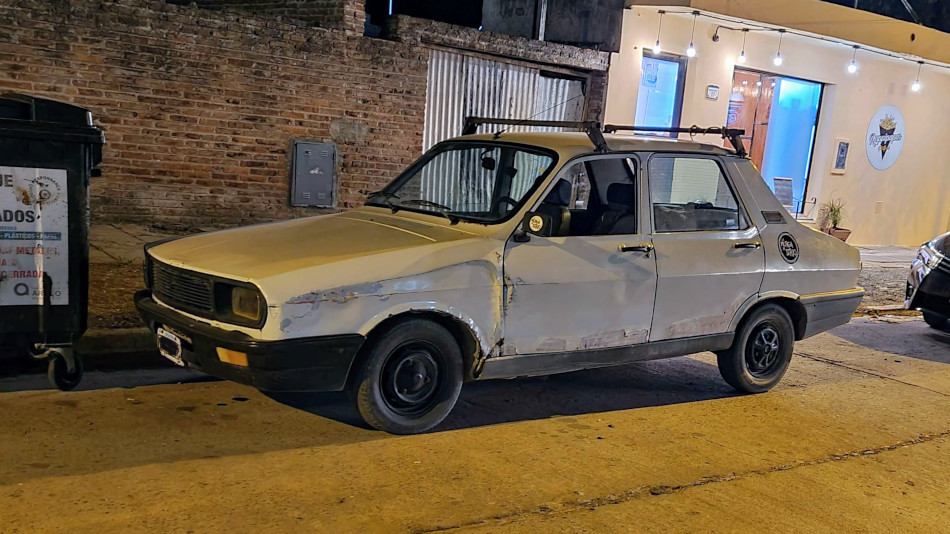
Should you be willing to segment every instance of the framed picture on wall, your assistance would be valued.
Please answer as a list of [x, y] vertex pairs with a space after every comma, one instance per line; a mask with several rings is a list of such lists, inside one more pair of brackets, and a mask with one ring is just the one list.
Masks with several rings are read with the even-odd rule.
[[835, 153], [833, 165], [831, 172], [833, 174], [844, 174], [846, 171], [847, 163], [850, 147], [850, 141], [846, 139], [837, 139], [835, 142]]

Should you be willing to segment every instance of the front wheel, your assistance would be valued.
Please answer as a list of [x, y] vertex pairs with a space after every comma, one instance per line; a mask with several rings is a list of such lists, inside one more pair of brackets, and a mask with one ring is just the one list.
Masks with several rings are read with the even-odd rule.
[[717, 353], [718, 367], [724, 380], [739, 391], [749, 393], [759, 393], [767, 391], [776, 385], [786, 372], [791, 360], [794, 341], [794, 332], [791, 319], [784, 309], [774, 304], [766, 304], [757, 309], [744, 319], [730, 348]]
[[367, 356], [350, 388], [350, 393], [363, 420], [372, 427], [394, 434], [412, 434], [424, 432], [436, 426], [450, 413], [458, 398], [463, 380], [463, 363], [459, 346], [453, 336], [442, 326], [424, 319], [408, 319], [393, 326], [374, 341], [367, 349]]
[[933, 328], [941, 330], [947, 329], [950, 325], [950, 321], [947, 316], [933, 312], [922, 310], [923, 316], [926, 323]]

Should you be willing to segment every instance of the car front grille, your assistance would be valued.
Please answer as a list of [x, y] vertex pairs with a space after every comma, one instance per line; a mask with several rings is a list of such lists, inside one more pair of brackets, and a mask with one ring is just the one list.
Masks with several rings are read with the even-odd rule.
[[210, 276], [166, 265], [151, 259], [149, 263], [149, 278], [153, 294], [164, 303], [172, 307], [203, 317], [211, 318], [214, 314], [214, 301], [213, 282]]

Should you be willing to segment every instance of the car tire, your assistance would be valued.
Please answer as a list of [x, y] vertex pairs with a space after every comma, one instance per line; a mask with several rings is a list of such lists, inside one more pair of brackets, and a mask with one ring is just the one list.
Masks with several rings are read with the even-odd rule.
[[718, 366], [723, 379], [734, 388], [745, 393], [761, 393], [767, 391], [776, 385], [784, 375], [790, 363], [795, 339], [793, 326], [790, 316], [781, 306], [774, 304], [766, 304], [756, 309], [741, 322], [731, 347], [717, 353]]
[[947, 316], [926, 310], [922, 310], [923, 316], [926, 323], [933, 328], [941, 330], [947, 330], [950, 325], [950, 320]]
[[428, 431], [440, 423], [451, 411], [458, 399], [463, 381], [463, 362], [459, 345], [453, 336], [443, 327], [428, 320], [414, 318], [397, 323], [370, 342], [366, 349], [366, 357], [350, 387], [350, 395], [361, 417], [369, 426], [393, 434], [414, 434]]

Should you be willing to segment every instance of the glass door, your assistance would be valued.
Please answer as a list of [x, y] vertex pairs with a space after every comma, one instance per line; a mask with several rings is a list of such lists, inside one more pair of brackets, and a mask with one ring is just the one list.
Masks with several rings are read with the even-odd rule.
[[641, 77], [638, 89], [635, 126], [664, 127], [678, 127], [680, 122], [685, 84], [686, 66], [686, 58], [665, 54], [655, 55], [645, 51], [641, 66]]
[[736, 68], [727, 117], [727, 126], [747, 130], [743, 140], [751, 159], [781, 202], [793, 213], [803, 212], [823, 85], [819, 83]]

